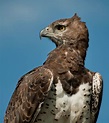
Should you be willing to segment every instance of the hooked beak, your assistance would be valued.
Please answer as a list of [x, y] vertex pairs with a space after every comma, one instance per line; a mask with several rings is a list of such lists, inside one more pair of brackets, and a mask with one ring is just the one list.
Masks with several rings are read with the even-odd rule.
[[49, 38], [53, 36], [53, 33], [51, 29], [48, 28], [50, 27], [46, 27], [46, 28], [40, 31], [40, 39], [43, 37], [48, 37]]
[[64, 43], [60, 40], [59, 41], [59, 37], [57, 40], [57, 36], [54, 32], [53, 29], [48, 26], [49, 27], [47, 27], [40, 31], [40, 39], [43, 37], [47, 37], [48, 38], [53, 42], [55, 43], [56, 47]]

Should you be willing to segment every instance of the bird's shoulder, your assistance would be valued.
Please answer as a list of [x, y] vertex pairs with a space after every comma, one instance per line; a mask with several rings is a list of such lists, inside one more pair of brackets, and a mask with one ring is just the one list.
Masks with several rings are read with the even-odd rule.
[[44, 101], [44, 100], [48, 94], [49, 91], [52, 83], [53, 81], [53, 75], [51, 71], [48, 69], [43, 67], [43, 66], [34, 69], [26, 74], [19, 80], [15, 90], [12, 96], [7, 109], [4, 122], [13, 122], [13, 121], [17, 123], [25, 121], [30, 122], [31, 118], [33, 118], [33, 115], [36, 110], [37, 114], [38, 114], [41, 106]]

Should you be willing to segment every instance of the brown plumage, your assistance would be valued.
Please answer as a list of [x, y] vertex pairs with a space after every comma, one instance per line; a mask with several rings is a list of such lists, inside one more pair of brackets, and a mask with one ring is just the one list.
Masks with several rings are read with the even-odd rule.
[[75, 14], [72, 18], [62, 19], [56, 21], [51, 24], [40, 32], [40, 37], [47, 37], [53, 41], [56, 45], [56, 49], [53, 50], [49, 55], [47, 59], [43, 65], [31, 71], [25, 75], [20, 79], [12, 97], [8, 106], [5, 117], [4, 123], [96, 123], [100, 107], [102, 95], [102, 79], [100, 74], [90, 71], [84, 67], [84, 61], [86, 56], [86, 52], [88, 47], [88, 30], [84, 22], [81, 22], [79, 17]]

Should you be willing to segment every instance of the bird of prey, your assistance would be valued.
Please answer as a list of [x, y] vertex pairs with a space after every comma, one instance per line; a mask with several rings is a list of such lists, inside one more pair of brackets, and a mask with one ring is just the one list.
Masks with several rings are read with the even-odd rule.
[[26, 74], [19, 80], [15, 90], [12, 96], [5, 114], [4, 123], [96, 123], [98, 116], [100, 108], [102, 97], [103, 84], [101, 75], [97, 72], [93, 72], [87, 69], [84, 65], [89, 39], [88, 30], [85, 23], [81, 21], [80, 17], [76, 14], [70, 18], [62, 19], [55, 21], [45, 28], [40, 32], [40, 37], [46, 37], [56, 44], [56, 48], [50, 52], [47, 59], [42, 66], [36, 68]]

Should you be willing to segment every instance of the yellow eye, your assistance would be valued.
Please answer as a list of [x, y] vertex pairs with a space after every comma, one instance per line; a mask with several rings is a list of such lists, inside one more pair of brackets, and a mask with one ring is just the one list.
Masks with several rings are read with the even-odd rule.
[[56, 25], [55, 27], [57, 30], [64, 31], [66, 27], [63, 25]]

